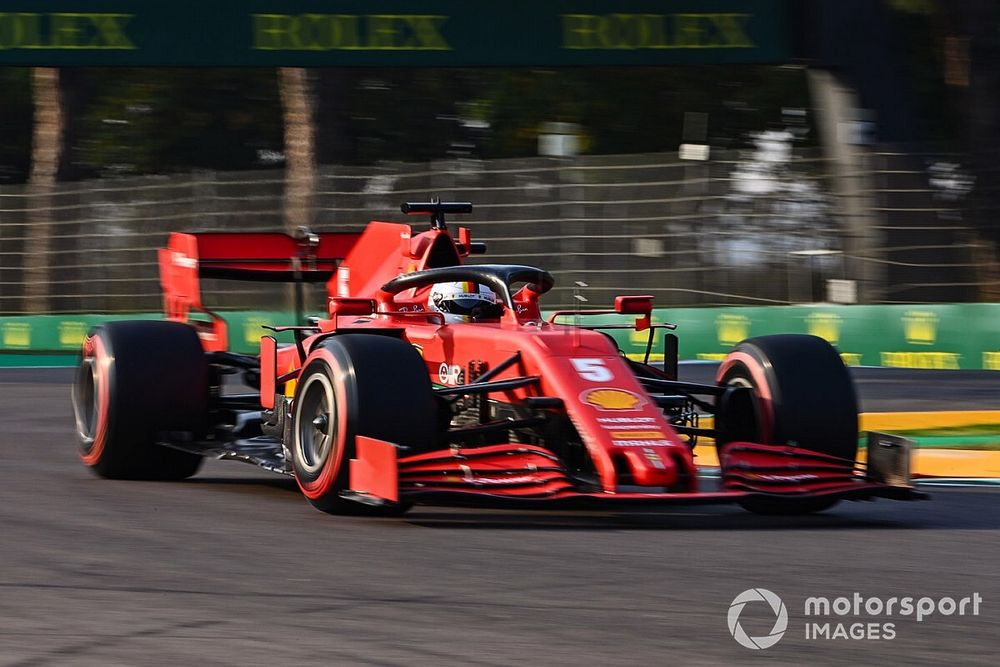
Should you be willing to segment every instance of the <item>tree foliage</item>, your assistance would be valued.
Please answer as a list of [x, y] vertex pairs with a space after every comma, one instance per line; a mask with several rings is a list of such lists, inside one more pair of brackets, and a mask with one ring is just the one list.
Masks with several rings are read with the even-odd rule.
[[[373, 68], [314, 70], [311, 75], [315, 97], [318, 160], [330, 164], [372, 164], [387, 160], [420, 161], [456, 156], [492, 158], [536, 156], [539, 128], [546, 122], [568, 122], [580, 127], [585, 152], [602, 154], [675, 150], [682, 141], [685, 112], [707, 113], [709, 141], [727, 147], [745, 141], [749, 132], [765, 129], [780, 121], [782, 107], [809, 105], [802, 69], [753, 66], [698, 66], [654, 68], [385, 69]], [[279, 166], [283, 163], [282, 114], [274, 69], [223, 69], [81, 68], [63, 70], [62, 82], [66, 119], [64, 160], [59, 177], [64, 180], [113, 175], [165, 173], [195, 169], [238, 170]], [[0, 168], [8, 180], [23, 180], [30, 151], [31, 102], [24, 69], [0, 70], [11, 94], [0, 130]]]
[[87, 68], [68, 70], [64, 86], [68, 114], [67, 135], [67, 158], [62, 176], [69, 179], [100, 175], [160, 173], [196, 169], [243, 169], [266, 165], [268, 154], [280, 155], [282, 148], [282, 118], [274, 69], [109, 69]]
[[30, 167], [31, 133], [33, 107], [31, 93], [30, 68], [0, 68], [0, 88], [3, 92], [4, 98], [0, 113], [0, 184], [12, 182], [23, 182], [26, 178]]

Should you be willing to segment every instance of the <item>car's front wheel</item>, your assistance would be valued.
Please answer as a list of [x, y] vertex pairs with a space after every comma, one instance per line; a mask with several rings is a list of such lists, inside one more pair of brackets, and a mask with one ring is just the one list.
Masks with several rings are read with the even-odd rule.
[[401, 446], [407, 454], [428, 451], [434, 447], [438, 425], [437, 410], [429, 377], [423, 360], [410, 344], [392, 337], [368, 334], [347, 334], [323, 341], [310, 353], [297, 383], [292, 418], [291, 452], [295, 477], [302, 492], [316, 508], [329, 513], [359, 513], [398, 514], [409, 508], [405, 505], [371, 507], [343, 498], [341, 494], [349, 488], [349, 461], [355, 454], [355, 437], [361, 435], [383, 440]]
[[[858, 412], [856, 395], [851, 377], [835, 348], [820, 337], [796, 334], [783, 334], [753, 338], [739, 343], [720, 365], [716, 378], [719, 385], [749, 387], [756, 398], [756, 429], [744, 429], [756, 432], [762, 444], [787, 445], [840, 458], [850, 467], [857, 456], [858, 436]], [[798, 514], [822, 511], [837, 503], [834, 499], [777, 499], [761, 498], [744, 501], [743, 506], [756, 513], [779, 514]], [[724, 440], [718, 443], [720, 447], [726, 445]]]

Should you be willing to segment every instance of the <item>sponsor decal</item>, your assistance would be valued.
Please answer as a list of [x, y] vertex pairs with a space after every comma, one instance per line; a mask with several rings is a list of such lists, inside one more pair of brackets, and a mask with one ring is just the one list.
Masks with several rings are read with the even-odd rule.
[[902, 318], [902, 322], [907, 343], [923, 345], [933, 345], [936, 340], [936, 330], [939, 319], [937, 313], [924, 311], [907, 311]]
[[596, 388], [584, 391], [580, 396], [580, 401], [603, 411], [631, 411], [639, 409], [647, 403], [646, 399], [640, 395], [630, 391], [616, 388]]
[[438, 371], [438, 375], [440, 383], [446, 385], [456, 385], [460, 384], [463, 376], [462, 367], [458, 365], [452, 365], [442, 362], [439, 367]]
[[818, 475], [806, 473], [798, 474], [768, 474], [750, 473], [745, 476], [762, 481], [785, 482], [802, 482], [819, 479]]
[[598, 417], [597, 421], [602, 424], [612, 425], [616, 428], [631, 428], [625, 424], [643, 424], [642, 428], [647, 428], [658, 420], [652, 417]]
[[350, 271], [348, 267], [342, 265], [337, 268], [336, 280], [337, 294], [342, 297], [350, 297], [350, 292], [349, 284], [350, 282]]
[[841, 352], [840, 354], [841, 358], [845, 365], [852, 366], [857, 366], [861, 365], [861, 359], [862, 355], [859, 353], [855, 353]]
[[1000, 370], [1000, 352], [994, 351], [984, 351], [982, 354], [982, 367], [987, 370]]
[[493, 485], [516, 484], [525, 484], [539, 481], [531, 475], [495, 477], [489, 477], [474, 475], [468, 481], [476, 485]]
[[88, 329], [86, 322], [76, 321], [61, 321], [58, 325], [58, 338], [60, 347], [74, 349], [78, 348], [85, 340]]
[[614, 445], [622, 447], [638, 447], [661, 446], [670, 446], [672, 443], [668, 440], [613, 440]]
[[718, 342], [722, 345], [729, 346], [737, 344], [748, 337], [751, 325], [751, 320], [743, 314], [722, 313], [718, 315], [716, 319], [717, 335]]
[[4, 322], [2, 326], [2, 342], [4, 347], [9, 348], [29, 348], [31, 345], [31, 338], [32, 328], [30, 323], [24, 322]]
[[452, 475], [445, 476], [445, 481], [450, 482], [463, 482], [475, 485], [489, 485], [522, 484], [533, 483], [538, 481], [533, 475], [517, 475], [495, 476], [482, 475], [473, 470], [469, 465], [461, 464], [458, 466], [462, 472], [462, 476]]
[[881, 365], [888, 367], [908, 368], [941, 369], [955, 370], [960, 368], [960, 354], [949, 352], [880, 352]]
[[178, 251], [173, 251], [172, 256], [172, 263], [177, 266], [188, 269], [194, 269], [198, 267], [198, 262], [196, 259], [186, 256], [185, 254]]
[[664, 470], [665, 467], [662, 459], [656, 451], [650, 448], [646, 448], [642, 450], [645, 457], [654, 467], [660, 470]]
[[839, 341], [839, 336], [842, 319], [839, 314], [827, 312], [818, 312], [810, 314], [806, 317], [806, 321], [809, 334], [823, 338], [835, 346]]
[[636, 440], [661, 440], [666, 438], [665, 434], [660, 431], [644, 431], [637, 430], [633, 431], [611, 431], [611, 438], [628, 438]]
[[421, 357], [424, 357], [424, 347], [418, 344], [413, 344], [413, 346], [418, 353]]
[[694, 49], [756, 49], [750, 20], [754, 15], [747, 13], [726, 13], [714, 12], [674, 14], [666, 13], [616, 13], [610, 14], [562, 14], [563, 49], [591, 51], [597, 50]]

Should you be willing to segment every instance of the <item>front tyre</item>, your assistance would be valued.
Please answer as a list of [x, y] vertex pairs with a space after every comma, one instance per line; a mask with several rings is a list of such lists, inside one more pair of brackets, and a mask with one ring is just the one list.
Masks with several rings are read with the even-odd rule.
[[207, 361], [196, 332], [182, 323], [157, 321], [121, 321], [97, 326], [86, 339], [72, 392], [72, 398], [81, 461], [100, 477], [116, 479], [180, 480], [195, 474], [200, 466], [202, 457], [157, 445], [162, 433], [183, 432], [198, 435], [204, 429], [209, 395], [209, 370]]
[[340, 497], [349, 487], [349, 460], [355, 456], [355, 437], [361, 435], [384, 440], [406, 448], [407, 454], [432, 450], [436, 441], [437, 410], [428, 374], [422, 358], [408, 343], [392, 337], [367, 334], [348, 334], [322, 341], [309, 355], [298, 380], [292, 417], [291, 453], [295, 476], [300, 489], [313, 506], [325, 512], [344, 514], [399, 514], [409, 508], [405, 505], [373, 507]]
[[[756, 398], [757, 430], [760, 443], [792, 446], [840, 458], [849, 466], [856, 459], [858, 439], [858, 412], [856, 395], [851, 377], [835, 348], [820, 337], [797, 334], [783, 334], [753, 338], [739, 343], [720, 365], [717, 375], [718, 385], [749, 387]], [[751, 511], [767, 514], [801, 514], [822, 511], [836, 504], [836, 499], [754, 499], [745, 501], [742, 506]]]

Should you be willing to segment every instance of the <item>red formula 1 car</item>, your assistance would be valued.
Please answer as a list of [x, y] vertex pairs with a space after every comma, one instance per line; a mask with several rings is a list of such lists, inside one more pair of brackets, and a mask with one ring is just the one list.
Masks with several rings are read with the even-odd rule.
[[[551, 274], [532, 266], [464, 264], [469, 255], [486, 250], [462, 227], [454, 237], [445, 226], [445, 213], [469, 213], [470, 203], [405, 203], [403, 213], [431, 215], [431, 229], [416, 234], [405, 224], [371, 222], [362, 233], [297, 234], [173, 234], [159, 258], [168, 321], [119, 321], [97, 327], [86, 340], [73, 395], [82, 461], [102, 477], [178, 480], [195, 474], [203, 457], [241, 460], [293, 477], [308, 500], [321, 511], [399, 513], [418, 503], [517, 507], [622, 506], [647, 504], [736, 502], [753, 511], [789, 513], [819, 511], [842, 499], [919, 498], [909, 483], [909, 452], [904, 440], [871, 435], [866, 466], [857, 461], [858, 416], [852, 380], [835, 350], [820, 338], [798, 335], [769, 336], [743, 341], [720, 366], [716, 384], [702, 385], [677, 381], [677, 337], [666, 333], [663, 368], [627, 359], [605, 329], [624, 328], [649, 331], [650, 348], [657, 325], [651, 323], [651, 296], [618, 296], [613, 311], [561, 311], [543, 320], [538, 299], [554, 286]], [[273, 336], [263, 336], [259, 358], [229, 352], [225, 322], [201, 305], [200, 277], [327, 282], [328, 317], [291, 328], [296, 342], [279, 346]], [[458, 283], [484, 298], [458, 321], [430, 297], [436, 285]], [[695, 464], [693, 449], [697, 437], [715, 438], [722, 476], [708, 489]], [[236, 373], [255, 393], [225, 393], [222, 378]], [[588, 324], [589, 314], [621, 313], [621, 325]], [[698, 426], [700, 415], [714, 415], [713, 427]]]

